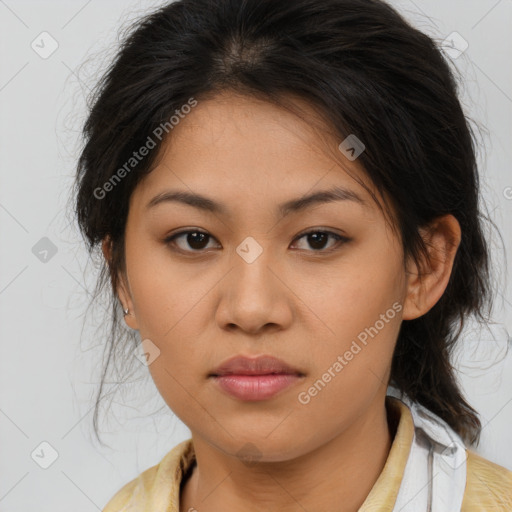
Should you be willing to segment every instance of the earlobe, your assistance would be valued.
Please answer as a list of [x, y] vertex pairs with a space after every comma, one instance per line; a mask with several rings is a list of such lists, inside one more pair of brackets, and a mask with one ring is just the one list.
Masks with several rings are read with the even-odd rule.
[[119, 276], [118, 292], [118, 296], [123, 310], [123, 315], [125, 323], [131, 328], [138, 331], [138, 326], [131, 297], [131, 296], [127, 291], [127, 286], [125, 285], [123, 276]]
[[138, 328], [130, 293], [128, 291], [128, 287], [125, 282], [124, 276], [118, 271], [116, 279], [113, 279], [112, 272], [113, 272], [112, 265], [112, 242], [108, 234], [102, 242], [102, 251], [106, 262], [109, 267], [111, 278], [111, 283], [113, 287], [116, 287], [115, 293], [120, 302], [125, 322], [132, 329], [137, 330]]
[[124, 276], [119, 275], [118, 280], [118, 292], [117, 294], [121, 303], [125, 323], [132, 329], [137, 330], [138, 328], [132, 300], [130, 295], [127, 290], [128, 288], [124, 280]]
[[123, 314], [125, 322], [128, 326], [129, 327], [135, 330], [138, 330], [138, 325], [133, 311], [128, 307], [121, 306], [123, 307]]
[[436, 218], [428, 227], [420, 229], [428, 254], [426, 259], [422, 253], [419, 265], [410, 258], [407, 262], [406, 270], [407, 288], [407, 293], [404, 304], [403, 320], [412, 320], [424, 315], [437, 303], [442, 296], [449, 282], [455, 258], [461, 239], [461, 231], [459, 223], [452, 214]]

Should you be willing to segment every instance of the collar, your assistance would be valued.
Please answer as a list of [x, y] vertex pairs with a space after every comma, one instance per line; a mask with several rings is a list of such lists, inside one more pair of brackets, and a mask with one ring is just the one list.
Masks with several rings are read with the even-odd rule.
[[466, 485], [467, 467], [467, 453], [465, 445], [461, 438], [445, 421], [428, 409], [417, 402], [413, 401], [405, 394], [390, 386], [388, 390], [388, 397], [395, 397], [409, 409], [414, 428], [413, 436], [401, 484], [393, 510], [405, 512], [448, 512], [461, 510]]

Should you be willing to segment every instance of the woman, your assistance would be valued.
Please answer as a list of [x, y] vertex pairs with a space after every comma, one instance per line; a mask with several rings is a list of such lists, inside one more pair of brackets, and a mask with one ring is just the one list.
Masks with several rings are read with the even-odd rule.
[[101, 246], [106, 265], [99, 286], [111, 279], [114, 327], [107, 355], [126, 350], [115, 333], [121, 307], [126, 325], [137, 335], [145, 362], [163, 399], [191, 431], [191, 438], [170, 450], [160, 462], [124, 486], [108, 503], [104, 512], [137, 511], [299, 510], [330, 511], [450, 511], [512, 510], [512, 472], [473, 453], [482, 426], [458, 387], [449, 357], [468, 313], [483, 316], [483, 307], [491, 302], [488, 249], [480, 219], [478, 174], [472, 133], [457, 98], [455, 78], [435, 43], [380, 0], [181, 0], [163, 7], [137, 24], [99, 86], [84, 131], [85, 140], [77, 177], [77, 219], [91, 251]]

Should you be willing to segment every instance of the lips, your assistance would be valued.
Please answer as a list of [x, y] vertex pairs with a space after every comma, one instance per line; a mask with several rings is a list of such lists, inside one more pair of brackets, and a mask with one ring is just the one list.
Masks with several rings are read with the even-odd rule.
[[299, 370], [279, 359], [271, 356], [263, 356], [254, 358], [250, 358], [243, 356], [236, 356], [223, 363], [209, 375], [211, 376], [240, 375], [260, 375], [279, 374], [296, 375], [303, 376], [304, 374]]
[[304, 376], [302, 372], [281, 360], [271, 356], [261, 356], [254, 358], [250, 358], [243, 356], [236, 356], [223, 363], [209, 375], [220, 390], [239, 400], [246, 401], [260, 401], [270, 399], [285, 389], [301, 381]]

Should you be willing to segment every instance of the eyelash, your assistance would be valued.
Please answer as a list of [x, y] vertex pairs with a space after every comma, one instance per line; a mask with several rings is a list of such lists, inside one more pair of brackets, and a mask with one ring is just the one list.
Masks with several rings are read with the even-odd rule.
[[[324, 234], [329, 235], [336, 239], [337, 244], [329, 249], [325, 249], [312, 250], [313, 253], [331, 253], [337, 250], [342, 245], [350, 241], [351, 239], [330, 231], [318, 229], [314, 229], [298, 235], [294, 240], [298, 240], [312, 234]], [[164, 244], [171, 246], [175, 246], [175, 239], [181, 236], [193, 233], [203, 234], [207, 236], [209, 241], [215, 237], [203, 231], [196, 229], [192, 230], [185, 230], [174, 234], [164, 239]], [[182, 249], [173, 247], [171, 248], [177, 252], [188, 254], [201, 254], [206, 251], [201, 250], [196, 250], [186, 251]]]

